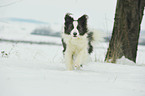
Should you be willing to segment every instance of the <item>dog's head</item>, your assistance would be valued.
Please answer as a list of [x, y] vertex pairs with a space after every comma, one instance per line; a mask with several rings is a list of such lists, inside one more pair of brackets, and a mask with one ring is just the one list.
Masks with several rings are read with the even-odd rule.
[[64, 33], [70, 35], [74, 37], [77, 37], [82, 36], [87, 33], [88, 29], [87, 28], [87, 20], [88, 16], [86, 15], [84, 15], [79, 18], [77, 19], [79, 20], [74, 20], [73, 17], [69, 16], [72, 14], [67, 13], [65, 16], [65, 20]]

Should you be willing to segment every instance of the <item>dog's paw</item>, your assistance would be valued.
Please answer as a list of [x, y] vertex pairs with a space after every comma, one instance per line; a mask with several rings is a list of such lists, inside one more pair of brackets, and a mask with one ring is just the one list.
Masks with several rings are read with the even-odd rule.
[[82, 63], [81, 65], [79, 65], [75, 64], [76, 69], [78, 67], [83, 67]]
[[75, 64], [76, 69], [77, 67], [81, 67], [79, 66], [81, 65]]
[[75, 65], [75, 69], [78, 70], [79, 70], [83, 67], [82, 63], [81, 65]]
[[83, 67], [82, 63], [80, 66], [81, 67]]

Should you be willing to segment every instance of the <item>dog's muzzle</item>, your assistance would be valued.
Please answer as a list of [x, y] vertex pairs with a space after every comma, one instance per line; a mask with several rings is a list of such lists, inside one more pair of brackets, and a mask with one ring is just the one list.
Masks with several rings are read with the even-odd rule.
[[77, 33], [75, 31], [73, 34], [73, 37], [77, 37]]

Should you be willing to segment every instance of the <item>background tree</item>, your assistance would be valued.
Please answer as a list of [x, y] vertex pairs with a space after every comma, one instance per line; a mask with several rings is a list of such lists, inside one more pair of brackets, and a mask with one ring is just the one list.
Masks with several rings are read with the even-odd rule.
[[115, 20], [112, 35], [111, 39], [109, 43], [109, 47], [106, 56], [105, 61], [115, 63], [116, 59], [121, 58], [123, 56], [124, 56], [129, 59], [135, 62], [136, 62], [137, 49], [138, 45], [139, 35], [140, 31], [140, 27], [143, 15], [144, 8], [145, 4], [145, 0], [117, 0], [117, 5], [116, 7]]

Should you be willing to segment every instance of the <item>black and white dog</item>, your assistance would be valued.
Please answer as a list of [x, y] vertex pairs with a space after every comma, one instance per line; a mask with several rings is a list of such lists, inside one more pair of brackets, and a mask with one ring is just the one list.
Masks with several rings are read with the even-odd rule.
[[87, 22], [88, 16], [86, 15], [81, 16], [81, 17], [77, 19], [79, 20], [74, 20], [70, 13], [68, 13], [65, 15], [64, 32], [62, 34], [62, 42], [64, 50], [63, 50], [65, 62], [66, 64], [67, 70], [73, 70], [75, 68], [79, 69], [82, 65], [83, 64], [88, 60], [88, 55], [92, 53], [93, 49], [92, 43], [94, 40], [94, 32], [89, 32], [87, 26]]

